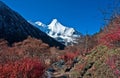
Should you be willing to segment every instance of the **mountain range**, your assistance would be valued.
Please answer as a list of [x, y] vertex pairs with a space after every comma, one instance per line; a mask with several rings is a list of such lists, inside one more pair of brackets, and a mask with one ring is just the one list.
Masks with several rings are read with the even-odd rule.
[[82, 34], [73, 28], [66, 26], [62, 25], [57, 19], [53, 19], [51, 23], [49, 25], [43, 24], [43, 23], [39, 21], [33, 22], [29, 21], [30, 23], [41, 30], [47, 34], [51, 37], [57, 40], [57, 41], [62, 43], [66, 45], [72, 45], [77, 43], [76, 39], [77, 41], [77, 37], [78, 39], [81, 35]]

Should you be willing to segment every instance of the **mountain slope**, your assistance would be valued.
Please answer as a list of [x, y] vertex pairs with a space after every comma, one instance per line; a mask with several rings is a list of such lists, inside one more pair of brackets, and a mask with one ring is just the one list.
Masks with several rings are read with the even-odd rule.
[[41, 31], [37, 28], [28, 23], [24, 18], [14, 11], [12, 10], [2, 2], [0, 0], [0, 39], [4, 39], [8, 41], [10, 45], [15, 42], [17, 42], [21, 41], [25, 39], [29, 36], [39, 39], [40, 39], [44, 42], [48, 44], [50, 45], [48, 46], [53, 46], [60, 47], [60, 49], [64, 49], [62, 48], [66, 47], [62, 44], [58, 42], [52, 38], [48, 36], [48, 35]]
[[53, 21], [48, 25], [41, 23], [43, 22], [38, 21], [34, 23], [30, 22], [32, 24], [36, 27], [38, 28], [44, 32], [45, 32], [50, 36], [60, 42], [65, 44], [66, 45], [71, 45], [75, 43], [77, 43], [76, 40], [77, 38], [81, 36], [81, 34], [73, 28], [68, 27], [63, 25], [59, 22], [58, 21], [57, 19], [53, 19]]

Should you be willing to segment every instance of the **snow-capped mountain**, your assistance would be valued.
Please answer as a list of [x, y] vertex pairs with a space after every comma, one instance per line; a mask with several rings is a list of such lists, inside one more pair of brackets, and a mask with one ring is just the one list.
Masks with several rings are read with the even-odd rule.
[[59, 22], [58, 21], [57, 19], [53, 19], [51, 23], [49, 25], [43, 24], [43, 23], [39, 21], [35, 22], [36, 23], [30, 22], [30, 23], [44, 32], [45, 32], [50, 36], [52, 37], [58, 41], [65, 44], [66, 45], [72, 45], [76, 43], [77, 43], [76, 40], [79, 36], [80, 37], [81, 34], [73, 28], [68, 27], [63, 25]]

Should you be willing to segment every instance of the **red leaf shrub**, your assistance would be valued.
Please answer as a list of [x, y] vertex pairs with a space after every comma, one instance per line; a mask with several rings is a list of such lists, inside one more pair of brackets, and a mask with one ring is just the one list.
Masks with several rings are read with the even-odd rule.
[[98, 35], [100, 39], [98, 40], [100, 45], [101, 43], [108, 46], [109, 47], [120, 47], [120, 16], [118, 16], [116, 17], [111, 20], [110, 21], [109, 25], [105, 26], [104, 28]]
[[113, 31], [110, 33], [106, 34], [102, 37], [100, 38], [99, 42], [101, 45], [101, 43], [110, 47], [116, 46], [120, 46], [119, 42], [120, 44], [120, 29], [115, 30], [117, 31]]
[[0, 78], [38, 78], [42, 77], [42, 76], [44, 73], [45, 67], [38, 59], [30, 58], [24, 58], [26, 59], [19, 60], [15, 62], [10, 62], [3, 65], [1, 63], [0, 68]]
[[60, 57], [66, 61], [71, 60], [72, 60], [80, 54], [77, 52], [67, 52], [62, 56]]

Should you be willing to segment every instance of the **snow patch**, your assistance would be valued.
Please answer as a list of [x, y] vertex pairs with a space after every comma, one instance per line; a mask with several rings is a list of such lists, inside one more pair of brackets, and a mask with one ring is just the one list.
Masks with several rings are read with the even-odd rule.
[[44, 27], [46, 25], [42, 23], [43, 22], [38, 21], [34, 23], [36, 24], [36, 25]]

